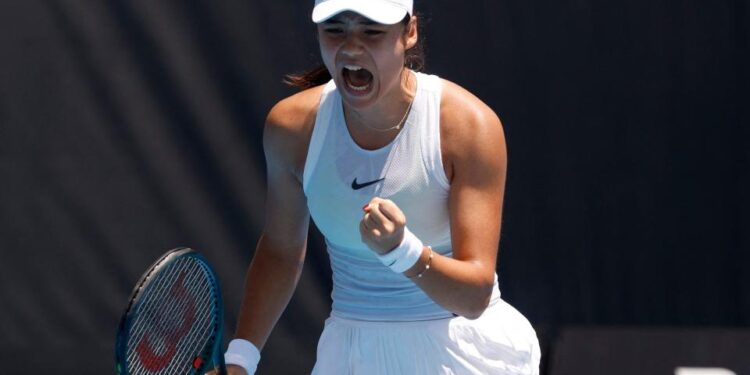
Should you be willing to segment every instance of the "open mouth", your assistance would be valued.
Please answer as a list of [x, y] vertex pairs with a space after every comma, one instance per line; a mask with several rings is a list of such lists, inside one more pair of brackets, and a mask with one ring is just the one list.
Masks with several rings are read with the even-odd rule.
[[373, 75], [366, 69], [356, 65], [345, 65], [342, 70], [342, 75], [347, 86], [350, 89], [356, 93], [366, 93], [371, 88], [373, 80]]

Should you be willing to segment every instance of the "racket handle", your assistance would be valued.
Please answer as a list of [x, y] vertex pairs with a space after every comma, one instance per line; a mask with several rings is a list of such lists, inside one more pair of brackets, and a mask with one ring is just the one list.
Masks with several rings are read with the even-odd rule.
[[218, 350], [218, 354], [216, 356], [216, 360], [218, 375], [227, 375], [227, 371], [223, 352]]

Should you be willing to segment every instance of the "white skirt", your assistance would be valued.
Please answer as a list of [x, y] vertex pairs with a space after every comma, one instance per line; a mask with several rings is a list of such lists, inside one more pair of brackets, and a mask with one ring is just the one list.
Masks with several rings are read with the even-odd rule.
[[427, 375], [439, 374], [472, 375], [514, 374], [535, 375], [539, 374], [540, 350], [536, 333], [526, 318], [510, 305], [498, 297], [479, 319], [473, 320], [460, 317], [439, 320], [408, 322], [377, 322], [350, 320], [332, 316], [327, 320], [317, 348], [317, 361], [312, 373], [316, 375]]

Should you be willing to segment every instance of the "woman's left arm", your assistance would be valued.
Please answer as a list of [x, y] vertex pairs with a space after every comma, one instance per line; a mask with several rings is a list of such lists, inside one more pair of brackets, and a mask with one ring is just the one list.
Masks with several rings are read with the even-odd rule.
[[[455, 96], [444, 101], [441, 131], [443, 159], [451, 186], [449, 196], [449, 209], [453, 256], [449, 257], [434, 254], [430, 261], [430, 251], [425, 246], [417, 263], [403, 273], [409, 277], [437, 303], [449, 311], [471, 319], [479, 317], [489, 304], [493, 287], [499, 241], [507, 162], [506, 144], [501, 122], [494, 112], [471, 94], [453, 85]], [[361, 226], [363, 240], [375, 251], [381, 254], [397, 246], [403, 237], [403, 225], [408, 225], [408, 220], [393, 202], [375, 198], [370, 204]], [[424, 271], [429, 262], [430, 268]], [[421, 273], [422, 277], [413, 277]]]

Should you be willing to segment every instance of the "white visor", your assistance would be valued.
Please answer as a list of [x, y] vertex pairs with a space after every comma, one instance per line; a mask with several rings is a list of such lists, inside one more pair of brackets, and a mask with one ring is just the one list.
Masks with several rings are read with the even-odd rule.
[[413, 0], [316, 0], [312, 15], [313, 22], [317, 23], [321, 23], [338, 14], [345, 11], [353, 11], [375, 22], [382, 24], [390, 25], [398, 23], [408, 14], [413, 14]]

